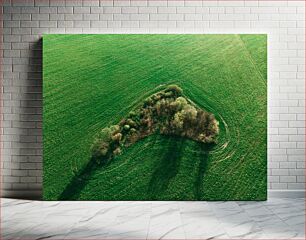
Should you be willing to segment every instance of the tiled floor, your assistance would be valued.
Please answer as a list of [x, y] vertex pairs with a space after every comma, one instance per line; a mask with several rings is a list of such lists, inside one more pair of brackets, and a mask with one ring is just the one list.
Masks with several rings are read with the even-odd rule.
[[264, 202], [136, 202], [51, 202], [5, 199], [1, 199], [2, 209], [1, 227], [4, 239], [111, 239], [236, 239], [240, 238], [249, 239], [305, 239], [304, 227], [305, 221], [305, 205], [304, 199], [278, 199], [274, 198]]

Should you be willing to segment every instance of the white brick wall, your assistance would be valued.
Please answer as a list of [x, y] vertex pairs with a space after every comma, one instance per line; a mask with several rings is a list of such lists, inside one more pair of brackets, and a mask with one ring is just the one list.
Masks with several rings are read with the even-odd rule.
[[2, 97], [3, 101], [2, 116], [2, 188], [5, 196], [11, 196], [21, 192], [23, 195], [34, 190], [40, 191], [42, 187], [42, 89], [41, 43], [40, 38], [43, 33], [267, 33], [269, 43], [268, 60], [269, 58], [268, 103], [268, 160], [269, 190], [303, 190], [305, 186], [304, 172], [305, 164], [305, 78], [305, 24], [304, 20], [305, 10], [304, 1], [207, 1], [193, 0], [189, 1], [179, 0], [160, 1], [154, 0], [74, 0], [3, 0], [3, 63], [2, 68], [3, 80]]

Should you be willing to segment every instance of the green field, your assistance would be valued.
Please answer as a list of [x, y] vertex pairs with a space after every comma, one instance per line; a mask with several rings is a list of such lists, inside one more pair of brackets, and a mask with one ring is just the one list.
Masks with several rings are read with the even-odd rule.
[[[44, 35], [43, 40], [43, 91], [44, 99], [43, 122], [44, 165], [43, 174], [43, 199], [48, 200], [68, 199], [89, 200], [265, 200], [267, 193], [267, 35], [230, 35]], [[149, 96], [170, 84], [176, 84], [182, 88], [185, 95], [203, 109], [214, 113], [220, 124], [220, 133], [217, 144], [211, 149], [191, 140], [172, 136], [152, 135], [125, 149], [121, 155], [117, 156], [106, 166], [92, 165], [90, 148], [96, 136], [103, 128], [117, 123]]]

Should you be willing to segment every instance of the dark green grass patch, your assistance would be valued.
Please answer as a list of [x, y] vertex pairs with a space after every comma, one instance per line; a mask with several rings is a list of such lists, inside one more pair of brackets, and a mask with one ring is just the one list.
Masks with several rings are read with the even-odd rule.
[[[266, 112], [267, 104], [266, 35], [45, 35], [43, 39], [43, 82], [44, 104], [43, 128], [44, 146], [44, 199], [121, 200], [261, 200], [266, 199], [267, 121]], [[195, 142], [180, 138], [160, 136], [151, 136], [137, 143], [117, 157], [107, 167], [87, 166], [91, 158], [90, 147], [98, 132], [102, 129], [119, 121], [147, 97], [169, 84], [177, 84], [184, 89], [185, 95], [200, 107], [214, 113], [220, 124], [220, 132], [217, 145], [212, 149], [201, 149]], [[73, 181], [78, 182], [80, 187], [73, 185]]]

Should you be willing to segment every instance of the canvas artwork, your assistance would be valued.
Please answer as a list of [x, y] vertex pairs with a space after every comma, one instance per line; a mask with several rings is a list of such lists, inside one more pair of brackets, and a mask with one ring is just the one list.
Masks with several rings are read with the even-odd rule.
[[106, 34], [54, 35], [43, 36], [43, 199], [48, 200], [227, 200], [265, 200], [267, 196], [267, 36], [263, 34], [190, 34], [157, 35], [143, 34]]

